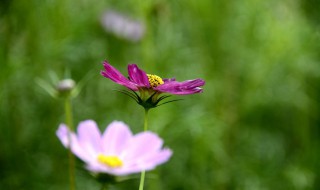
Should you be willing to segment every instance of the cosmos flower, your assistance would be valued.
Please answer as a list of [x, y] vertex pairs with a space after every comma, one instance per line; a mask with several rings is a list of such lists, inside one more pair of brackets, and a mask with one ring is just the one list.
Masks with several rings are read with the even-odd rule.
[[118, 12], [109, 10], [109, 11], [105, 12], [102, 17], [101, 19], [101, 23], [103, 27], [106, 31], [126, 40], [134, 42], [140, 41], [144, 35], [145, 31], [145, 25], [141, 22], [137, 20], [134, 20]]
[[[174, 78], [164, 79], [156, 75], [150, 74], [146, 74], [143, 70], [139, 69], [136, 64], [128, 64], [128, 71], [129, 77], [127, 78], [123, 75], [106, 61], [103, 64], [105, 70], [101, 71], [101, 75], [121, 85], [126, 87], [131, 90], [135, 94], [125, 93], [137, 101], [139, 104], [148, 109], [151, 108], [156, 107], [159, 102], [165, 98], [170, 96], [165, 96], [157, 97], [162, 93], [167, 93], [177, 95], [186, 95], [191, 94], [200, 93], [204, 90], [200, 87], [205, 84], [205, 81], [201, 79], [188, 80], [181, 82], [176, 81]], [[140, 95], [139, 95], [134, 91], [139, 91]]]
[[[163, 140], [155, 134], [149, 131], [143, 132], [133, 135], [128, 126], [122, 122], [118, 121], [111, 122], [103, 134], [101, 134], [95, 122], [91, 120], [87, 120], [82, 122], [78, 125], [77, 134], [69, 131], [68, 127], [64, 124], [60, 125], [56, 133], [62, 144], [66, 147], [70, 147], [73, 154], [74, 154], [79, 158], [86, 163], [86, 168], [93, 173], [104, 173], [116, 176], [122, 176], [143, 171], [153, 170], [158, 165], [168, 161], [172, 154], [171, 150], [166, 148], [162, 148]], [[69, 134], [71, 141], [71, 148], [69, 143]]]

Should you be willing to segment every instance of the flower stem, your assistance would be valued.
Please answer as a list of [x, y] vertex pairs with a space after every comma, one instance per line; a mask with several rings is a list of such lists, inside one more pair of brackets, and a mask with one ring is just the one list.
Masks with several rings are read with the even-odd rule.
[[[144, 131], [147, 131], [148, 129], [148, 111], [150, 110], [146, 109], [145, 108], [144, 119]], [[142, 171], [141, 174], [139, 189], [139, 190], [143, 190], [144, 186], [145, 172], [146, 171]]]
[[[74, 157], [71, 151], [71, 138], [70, 134], [68, 135], [69, 147], [68, 155], [69, 161], [69, 176], [70, 190], [75, 190], [75, 177], [74, 173], [75, 164]], [[71, 99], [69, 96], [65, 98], [65, 109], [66, 123], [69, 129], [69, 131], [73, 131], [72, 111], [71, 104]]]
[[144, 131], [147, 131], [148, 129], [148, 111], [150, 110], [146, 109], [145, 108], [144, 119]]
[[142, 171], [141, 174], [140, 182], [139, 189], [139, 190], [143, 190], [144, 186], [145, 172], [146, 171]]

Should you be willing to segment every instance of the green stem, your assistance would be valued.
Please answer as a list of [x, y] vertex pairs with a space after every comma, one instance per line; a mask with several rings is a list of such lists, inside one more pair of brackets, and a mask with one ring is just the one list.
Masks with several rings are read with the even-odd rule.
[[[71, 137], [69, 132], [68, 136], [69, 146], [68, 156], [69, 160], [69, 176], [70, 190], [75, 190], [75, 173], [74, 175], [75, 162], [74, 157], [71, 151]], [[69, 129], [69, 131], [73, 131], [72, 111], [71, 105], [71, 101], [70, 97], [66, 97], [65, 100], [65, 109], [66, 123]]]
[[[145, 109], [144, 120], [144, 131], [147, 131], [148, 129], [148, 109]], [[139, 190], [143, 190], [144, 186], [145, 172], [146, 171], [142, 171], [141, 174], [139, 189]]]
[[147, 131], [148, 129], [148, 111], [150, 110], [146, 109], [145, 108], [144, 119], [144, 131]]
[[142, 171], [141, 174], [140, 182], [139, 189], [139, 190], [143, 190], [144, 186], [145, 172], [146, 171]]

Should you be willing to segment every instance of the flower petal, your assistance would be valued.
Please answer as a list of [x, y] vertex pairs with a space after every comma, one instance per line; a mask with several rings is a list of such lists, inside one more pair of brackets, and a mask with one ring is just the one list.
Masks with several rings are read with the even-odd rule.
[[124, 147], [127, 142], [132, 136], [132, 134], [128, 126], [122, 122], [118, 121], [115, 121], [110, 124], [109, 124], [102, 137], [102, 144], [104, 152], [103, 153], [107, 155], [119, 155], [122, 151]]
[[125, 162], [130, 162], [134, 161], [140, 157], [144, 156], [150, 153], [160, 150], [163, 144], [163, 143], [162, 139], [158, 137], [159, 136], [151, 132], [147, 131], [148, 132], [144, 132], [137, 134], [132, 138], [130, 140], [125, 148], [122, 155]]
[[111, 175], [120, 176], [127, 175], [133, 173], [137, 173], [142, 171], [141, 169], [135, 172], [126, 172], [126, 169], [122, 168], [124, 167], [118, 168], [114, 168], [108, 167], [102, 164], [95, 162], [90, 162], [92, 163], [87, 163], [86, 168], [92, 172], [97, 173], [107, 173]]
[[77, 138], [75, 134], [74, 133], [69, 131], [68, 127], [64, 124], [60, 124], [60, 125], [57, 131], [56, 130], [56, 134], [62, 143], [66, 148], [68, 148], [70, 144], [68, 135], [70, 135], [71, 146], [71, 150], [75, 155], [81, 159], [86, 162], [90, 162], [93, 158], [90, 154], [87, 153], [85, 149], [82, 148], [82, 146], [80, 146]]
[[149, 155], [142, 158], [141, 160], [144, 165], [144, 166], [146, 170], [151, 169], [158, 165], [168, 161], [172, 155], [172, 151], [170, 149], [166, 148], [160, 151], [156, 152], [153, 154], [149, 154]]
[[168, 161], [172, 155], [172, 151], [169, 149], [163, 149], [148, 155], [137, 159], [135, 163], [132, 163], [125, 168], [125, 170], [132, 172], [139, 170], [150, 170], [154, 169], [157, 165], [159, 165]]
[[143, 70], [139, 69], [137, 65], [135, 64], [129, 64], [128, 67], [128, 73], [131, 81], [132, 81], [138, 85], [140, 87], [147, 87], [149, 88], [150, 86], [148, 78], [146, 74]]
[[102, 152], [101, 137], [100, 132], [96, 123], [92, 120], [87, 120], [79, 123], [77, 133], [78, 131], [78, 141], [82, 148], [86, 150], [87, 153], [93, 155], [91, 156], [95, 156], [101, 152]]
[[205, 83], [205, 81], [201, 79], [196, 79], [192, 80], [189, 80], [181, 82], [175, 81], [169, 81], [153, 89], [160, 91], [172, 94], [183, 95], [199, 93], [203, 91], [200, 87], [204, 85]]
[[165, 83], [175, 81], [177, 80], [174, 78], [164, 78], [163, 81]]
[[105, 69], [104, 71], [101, 71], [101, 75], [102, 75], [107, 78], [108, 78], [113, 81], [128, 88], [132, 90], [138, 90], [137, 85], [132, 82], [122, 75], [118, 70], [113, 67], [106, 61], [103, 64], [103, 65]]
[[92, 172], [97, 173], [105, 173], [114, 174], [108, 169], [109, 168], [105, 166], [101, 164], [100, 164], [97, 162], [89, 162], [91, 163], [87, 163], [86, 168], [87, 169]]
[[[69, 147], [69, 143], [68, 136], [69, 131], [68, 127], [64, 124], [60, 124], [58, 130], [57, 129], [56, 134], [59, 139], [63, 145], [67, 148]], [[72, 135], [74, 135], [73, 133]]]

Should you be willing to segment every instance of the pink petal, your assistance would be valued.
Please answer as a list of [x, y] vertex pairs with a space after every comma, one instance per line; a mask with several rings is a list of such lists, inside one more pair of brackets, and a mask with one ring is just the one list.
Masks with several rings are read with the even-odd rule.
[[122, 75], [118, 70], [113, 67], [106, 61], [103, 64], [103, 65], [105, 69], [104, 71], [101, 71], [101, 75], [102, 75], [107, 78], [108, 78], [113, 81], [128, 88], [132, 90], [138, 90], [137, 85], [132, 82]]
[[120, 176], [128, 175], [133, 173], [137, 173], [143, 171], [140, 169], [136, 169], [135, 171], [121, 167], [122, 168], [110, 168], [98, 163], [90, 163], [86, 165], [86, 168], [92, 172], [97, 173], [107, 173], [111, 175]]
[[159, 91], [173, 94], [182, 95], [192, 94], [199, 93], [203, 91], [200, 87], [204, 85], [205, 83], [205, 81], [201, 79], [196, 79], [194, 80], [189, 80], [181, 82], [175, 81], [168, 81], [162, 85], [160, 85], [154, 89]]
[[123, 149], [128, 140], [132, 137], [132, 134], [128, 126], [122, 122], [116, 121], [115, 121], [110, 124], [109, 124], [102, 137], [103, 149], [105, 154], [110, 155], [119, 155]]
[[163, 81], [165, 83], [175, 81], [177, 80], [174, 78], [164, 78]]
[[160, 151], [156, 152], [153, 154], [146, 155], [145, 157], [141, 158], [141, 162], [142, 162], [146, 170], [150, 168], [152, 168], [165, 162], [167, 162], [172, 155], [172, 151], [169, 149], [163, 149]]
[[148, 171], [153, 169], [157, 167], [159, 165], [168, 161], [172, 155], [172, 151], [169, 149], [163, 149], [163, 150], [156, 152], [155, 152], [152, 154], [148, 154], [148, 156], [143, 158], [143, 157], [140, 158], [129, 164], [125, 163], [128, 164], [124, 167], [123, 167], [121, 172], [125, 174], [128, 173], [134, 173], [139, 172], [144, 170]]
[[57, 131], [56, 130], [56, 134], [62, 143], [66, 148], [68, 148], [70, 143], [69, 144], [69, 139], [68, 134], [70, 134], [71, 139], [71, 150], [75, 155], [81, 159], [86, 162], [88, 162], [92, 160], [92, 156], [85, 151], [79, 144], [78, 140], [75, 134], [74, 133], [69, 131], [68, 127], [64, 124], [60, 124], [60, 125]]
[[151, 132], [143, 132], [134, 136], [128, 143], [128, 144], [123, 152], [123, 158], [127, 163], [134, 161], [142, 156], [152, 153], [161, 149], [163, 142], [161, 138], [160, 138], [155, 134]]
[[[59, 139], [64, 146], [64, 147], [68, 148], [69, 146], [68, 134], [69, 132], [68, 127], [64, 124], [60, 124], [58, 130], [57, 129], [56, 134]], [[73, 132], [72, 135], [74, 135]]]
[[78, 126], [78, 131], [77, 129], [78, 135], [78, 141], [82, 148], [85, 149], [88, 154], [95, 155], [99, 154], [101, 151], [102, 153], [101, 137], [99, 129], [96, 123], [92, 120], [85, 120], [87, 121], [80, 122], [80, 123]]
[[129, 64], [128, 67], [128, 73], [131, 81], [132, 81], [138, 85], [138, 86], [143, 87], [150, 87], [149, 81], [147, 76], [145, 72], [143, 70], [139, 69], [137, 65], [135, 64]]

